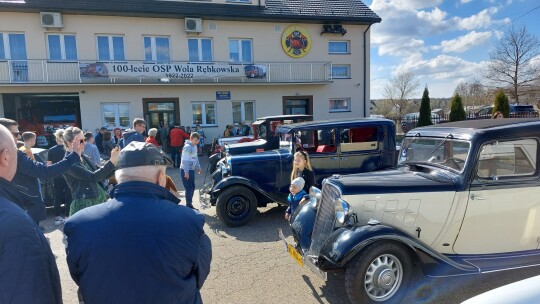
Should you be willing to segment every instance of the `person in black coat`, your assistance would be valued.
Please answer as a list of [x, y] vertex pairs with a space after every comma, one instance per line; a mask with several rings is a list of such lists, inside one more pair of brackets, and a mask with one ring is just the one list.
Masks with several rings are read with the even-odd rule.
[[310, 163], [308, 154], [304, 151], [298, 151], [294, 154], [293, 169], [291, 175], [291, 181], [298, 177], [302, 177], [305, 182], [303, 189], [306, 193], [309, 193], [310, 188], [315, 185], [315, 180], [313, 171], [312, 167]]
[[62, 295], [59, 275], [54, 256], [46, 239], [43, 234], [30, 217], [18, 206], [13, 202], [16, 200], [23, 201], [30, 198], [25, 189], [11, 182], [17, 169], [17, 151], [15, 143], [9, 130], [0, 124], [0, 303], [53, 303], [58, 304], [62, 303]]
[[[61, 205], [64, 204], [65, 206], [65, 216], [69, 215], [69, 208], [72, 200], [71, 193], [70, 189], [69, 189], [63, 176], [58, 176], [53, 179], [54, 193], [54, 205], [55, 221], [55, 225], [59, 225], [63, 224], [64, 220], [62, 213]], [[63, 144], [63, 136], [64, 130], [60, 129], [55, 132], [55, 139], [57, 144], [48, 150], [47, 157], [47, 165], [49, 166], [57, 163], [63, 160], [66, 154], [66, 151]]]
[[[15, 203], [25, 210], [36, 223], [46, 218], [46, 211], [41, 192], [40, 178], [45, 179], [51, 179], [64, 173], [75, 163], [79, 160], [84, 148], [83, 144], [78, 143], [74, 150], [76, 152], [68, 154], [65, 159], [53, 165], [49, 166], [45, 164], [37, 162], [31, 159], [23, 152], [19, 150], [17, 156], [17, 170], [12, 182], [25, 188], [31, 199], [20, 201], [15, 201]], [[20, 135], [17, 122], [6, 118], [0, 118], [0, 124], [6, 127], [12, 134], [14, 139], [18, 139]]]

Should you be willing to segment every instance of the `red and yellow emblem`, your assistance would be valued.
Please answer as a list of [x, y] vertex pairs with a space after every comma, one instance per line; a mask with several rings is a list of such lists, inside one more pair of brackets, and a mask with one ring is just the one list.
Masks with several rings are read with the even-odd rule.
[[303, 57], [310, 51], [312, 42], [311, 38], [308, 32], [305, 28], [295, 25], [290, 26], [283, 32], [281, 42], [283, 50], [291, 57], [295, 58], [299, 58]]

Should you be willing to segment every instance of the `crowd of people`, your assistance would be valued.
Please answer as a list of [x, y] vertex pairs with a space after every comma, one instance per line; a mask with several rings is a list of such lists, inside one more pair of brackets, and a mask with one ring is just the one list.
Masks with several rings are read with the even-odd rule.
[[[34, 161], [31, 148], [35, 143], [36, 135], [23, 133], [24, 142], [18, 149], [17, 144], [21, 137], [17, 121], [0, 117], [0, 303], [63, 303], [58, 269], [54, 256], [39, 224], [47, 217], [39, 179], [50, 179], [54, 181], [55, 224], [60, 225], [65, 221], [64, 232], [67, 242], [67, 264], [72, 278], [79, 287], [79, 298], [86, 303], [132, 303], [136, 302], [179, 303], [201, 303], [200, 290], [209, 273], [212, 254], [210, 240], [203, 230], [205, 219], [192, 205], [195, 175], [201, 172], [198, 156], [200, 140], [205, 138], [195, 131], [183, 138], [181, 143], [174, 142], [179, 156], [178, 163], [186, 193], [186, 205], [181, 205], [173, 182], [166, 174], [166, 166], [173, 166], [173, 161], [159, 146], [158, 138], [163, 142], [157, 129], [149, 129], [145, 139], [146, 123], [143, 119], [134, 119], [132, 132], [100, 130], [95, 136], [76, 127], [55, 131], [56, 145], [49, 150], [47, 164]], [[107, 192], [104, 183], [113, 178], [117, 184]]]
[[[55, 131], [56, 145], [48, 150], [47, 164], [35, 161], [31, 148], [36, 143], [36, 135], [30, 131], [22, 134], [23, 143], [17, 148], [21, 135], [16, 121], [0, 117], [0, 286], [0, 303], [62, 303], [60, 280], [55, 258], [39, 224], [47, 217], [39, 179], [52, 179], [54, 184], [54, 203], [55, 225], [64, 224], [68, 268], [72, 278], [79, 287], [79, 301], [87, 303], [130, 303], [134, 302], [181, 303], [201, 303], [200, 290], [209, 273], [212, 253], [210, 240], [203, 230], [205, 219], [193, 206], [195, 175], [201, 173], [201, 166], [198, 158], [205, 138], [198, 124], [193, 131], [176, 126], [169, 129], [163, 125], [146, 131], [146, 122], [142, 119], [134, 119], [132, 130], [123, 132], [119, 129], [111, 132], [103, 128], [94, 135], [75, 127]], [[294, 154], [288, 207], [284, 218], [290, 221], [296, 209], [308, 200], [310, 187], [315, 185], [314, 175], [307, 152], [300, 150]], [[180, 174], [185, 190], [185, 206], [181, 205], [174, 182], [166, 173], [167, 166], [180, 169]], [[108, 192], [105, 183], [112, 178], [116, 185]], [[164, 150], [170, 151], [170, 158]]]

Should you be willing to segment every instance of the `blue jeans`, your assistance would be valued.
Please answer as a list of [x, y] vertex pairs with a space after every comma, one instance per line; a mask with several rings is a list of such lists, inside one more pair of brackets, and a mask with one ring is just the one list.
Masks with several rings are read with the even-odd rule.
[[193, 170], [189, 170], [189, 179], [185, 178], [184, 170], [183, 169], [179, 170], [181, 171], [182, 182], [185, 189], [185, 194], [186, 206], [190, 207], [194, 207], [192, 205], [192, 201], [195, 190], [195, 171]]
[[179, 168], [181, 160], [180, 157], [181, 159], [180, 147], [176, 146], [177, 147], [173, 146], [170, 151], [172, 162], [173, 160], [173, 167], [175, 168]]

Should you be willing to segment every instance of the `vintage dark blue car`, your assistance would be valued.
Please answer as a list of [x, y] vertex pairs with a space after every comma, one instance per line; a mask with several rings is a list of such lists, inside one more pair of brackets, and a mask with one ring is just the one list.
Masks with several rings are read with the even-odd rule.
[[392, 120], [370, 118], [327, 121], [317, 121], [283, 125], [279, 126], [277, 135], [273, 140], [277, 140], [277, 149], [246, 154], [228, 155], [219, 162], [217, 168], [212, 174], [212, 181], [204, 186], [200, 191], [200, 201], [203, 209], [215, 204], [218, 217], [227, 225], [233, 227], [242, 226], [249, 222], [255, 214], [257, 207], [263, 207], [272, 202], [287, 204], [293, 160], [293, 155], [298, 148], [308, 152], [314, 172], [316, 184], [320, 185], [323, 179], [333, 174], [344, 174], [373, 171], [396, 166], [395, 124]]
[[478, 274], [540, 265], [540, 148], [540, 120], [536, 118], [528, 119], [511, 118], [464, 121], [418, 128], [407, 133], [402, 143], [398, 168], [368, 173], [329, 177], [323, 182], [322, 191], [311, 187], [310, 201], [297, 210], [291, 223], [295, 244], [288, 244], [288, 251], [294, 259], [325, 278], [328, 271], [345, 270], [345, 289], [352, 303], [402, 303], [403, 296], [407, 294], [415, 271], [422, 271], [426, 276], [439, 277]]

